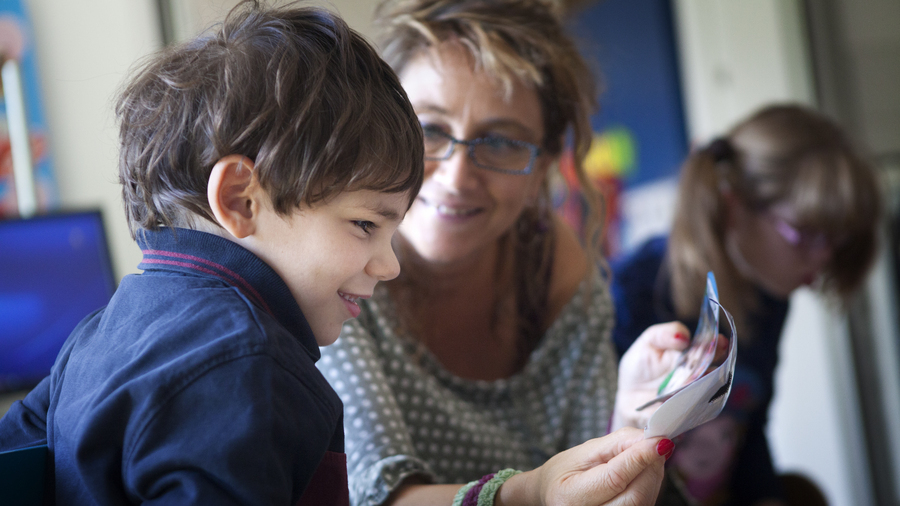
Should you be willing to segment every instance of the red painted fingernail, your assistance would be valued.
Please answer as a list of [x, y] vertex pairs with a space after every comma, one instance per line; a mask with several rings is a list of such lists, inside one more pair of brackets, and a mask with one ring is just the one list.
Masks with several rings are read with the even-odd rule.
[[688, 340], [688, 336], [686, 334], [679, 332], [675, 334], [675, 338], [679, 340], [686, 341]]
[[667, 439], [662, 439], [657, 446], [657, 451], [659, 455], [667, 457], [666, 458], [667, 461], [675, 449], [675, 445], [671, 440]]

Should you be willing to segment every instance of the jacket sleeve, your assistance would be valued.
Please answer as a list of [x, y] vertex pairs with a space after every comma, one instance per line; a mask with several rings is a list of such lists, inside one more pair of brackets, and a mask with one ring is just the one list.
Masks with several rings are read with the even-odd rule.
[[23, 400], [15, 402], [4, 417], [0, 421], [0, 451], [4, 451], [45, 444], [47, 443], [47, 414], [49, 405], [50, 383], [49, 375], [41, 381]]
[[51, 394], [56, 384], [56, 380], [64, 368], [76, 340], [71, 337], [76, 335], [85, 327], [95, 322], [97, 317], [103, 310], [102, 308], [84, 318], [74, 329], [69, 339], [64, 343], [54, 364], [50, 375], [46, 377], [22, 400], [14, 403], [0, 422], [0, 451], [3, 451], [39, 445], [48, 444], [47, 423], [51, 400]]
[[[123, 476], [127, 494], [137, 501], [146, 504], [227, 504], [292, 505], [296, 503], [314, 474], [340, 423], [340, 410], [328, 405], [312, 385], [282, 367], [271, 357], [260, 355], [226, 361], [190, 380], [154, 413], [147, 415], [147, 421], [127, 437], [123, 455]], [[311, 372], [318, 374], [310, 361]]]

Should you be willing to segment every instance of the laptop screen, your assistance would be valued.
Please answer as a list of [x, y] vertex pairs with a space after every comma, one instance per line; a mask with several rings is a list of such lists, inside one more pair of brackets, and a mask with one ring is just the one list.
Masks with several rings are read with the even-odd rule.
[[116, 284], [101, 214], [96, 211], [51, 214], [27, 219], [0, 220], [0, 392], [31, 388], [49, 373], [62, 345], [77, 324], [90, 313], [107, 304], [115, 289]]

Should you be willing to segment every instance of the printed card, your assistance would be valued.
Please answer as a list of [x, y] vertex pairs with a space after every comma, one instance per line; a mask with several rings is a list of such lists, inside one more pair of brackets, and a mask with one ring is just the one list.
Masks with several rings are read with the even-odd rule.
[[[645, 437], [663, 436], [671, 439], [691, 429], [716, 417], [724, 407], [731, 389], [737, 352], [737, 338], [732, 317], [718, 302], [718, 292], [713, 272], [707, 274], [707, 288], [699, 322], [690, 347], [684, 351], [676, 365], [660, 386], [659, 397], [639, 407], [638, 411], [658, 402], [663, 403], [651, 417], [645, 430]], [[720, 314], [724, 314], [730, 330], [728, 353], [724, 361], [712, 371], [706, 372], [714, 361], [719, 333]]]

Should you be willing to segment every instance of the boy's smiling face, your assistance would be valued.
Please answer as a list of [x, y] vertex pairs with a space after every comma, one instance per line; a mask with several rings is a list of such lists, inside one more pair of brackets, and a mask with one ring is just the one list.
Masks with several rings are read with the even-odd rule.
[[337, 339], [344, 321], [359, 314], [358, 299], [370, 297], [377, 282], [395, 278], [400, 272], [399, 264], [391, 245], [391, 239], [407, 209], [409, 198], [408, 193], [392, 193], [361, 190], [344, 192], [325, 202], [299, 209], [290, 218], [278, 215], [267, 201], [257, 209], [255, 233], [240, 241], [276, 271], [286, 283], [297, 301], [320, 346], [329, 345]]

